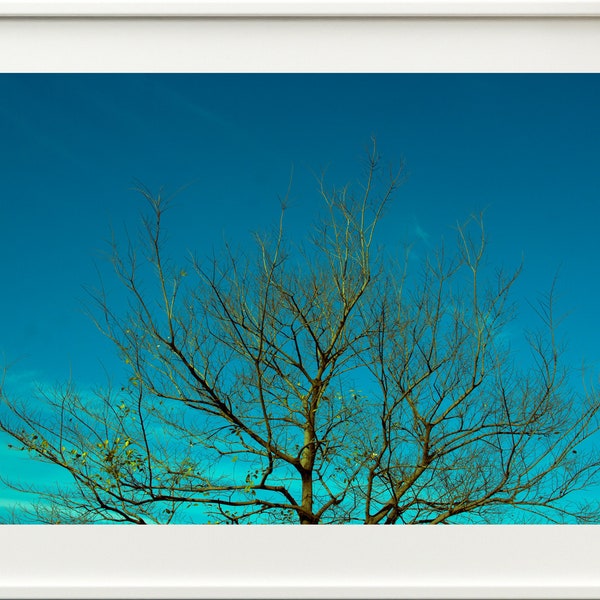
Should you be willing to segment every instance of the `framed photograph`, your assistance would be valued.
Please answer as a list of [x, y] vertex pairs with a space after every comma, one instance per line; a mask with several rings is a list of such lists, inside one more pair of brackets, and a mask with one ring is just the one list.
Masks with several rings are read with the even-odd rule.
[[6, 290], [0, 303], [0, 598], [531, 598], [600, 598], [600, 417], [598, 331], [600, 175], [600, 1], [286, 1], [0, 1], [0, 162], [4, 180], [0, 208], [0, 266]]

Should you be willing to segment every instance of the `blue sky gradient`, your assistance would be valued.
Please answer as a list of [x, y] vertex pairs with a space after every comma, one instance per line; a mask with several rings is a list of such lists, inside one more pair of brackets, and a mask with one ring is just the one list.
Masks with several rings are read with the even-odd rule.
[[[325, 171], [327, 183], [341, 186], [359, 180], [372, 135], [376, 137], [383, 165], [405, 163], [405, 180], [381, 227], [379, 242], [396, 249], [411, 241], [422, 254], [444, 239], [453, 242], [455, 224], [485, 209], [491, 264], [513, 268], [525, 263], [513, 297], [523, 309], [514, 328], [527, 328], [534, 311], [527, 305], [548, 290], [557, 271], [559, 311], [569, 312], [561, 330], [568, 342], [567, 360], [578, 368], [585, 359], [596, 381], [600, 365], [598, 299], [600, 292], [600, 75], [547, 75], [0, 75], [0, 162], [3, 174], [0, 207], [0, 277], [3, 284], [0, 315], [0, 360], [9, 367], [5, 385], [25, 398], [34, 384], [49, 386], [71, 378], [83, 389], [100, 385], [120, 368], [116, 354], [85, 313], [86, 289], [98, 285], [98, 271], [109, 274], [106, 258], [112, 229], [121, 240], [125, 228], [135, 233], [143, 202], [134, 189], [138, 185], [178, 196], [167, 222], [174, 251], [182, 255], [188, 247], [203, 256], [225, 239], [244, 242], [252, 231], [268, 228], [279, 216], [279, 200], [292, 180], [289, 228], [300, 238], [319, 209], [317, 178]], [[37, 465], [7, 448], [8, 438], [0, 437], [0, 475], [51, 481], [56, 471]], [[11, 503], [15, 495], [0, 487], [0, 507]], [[108, 287], [118, 287], [108, 275]]]

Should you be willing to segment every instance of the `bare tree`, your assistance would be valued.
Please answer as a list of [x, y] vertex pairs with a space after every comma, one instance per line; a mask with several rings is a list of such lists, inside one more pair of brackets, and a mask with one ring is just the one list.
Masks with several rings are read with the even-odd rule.
[[124, 253], [114, 246], [113, 267], [128, 296], [128, 309], [114, 308], [103, 289], [95, 293], [97, 326], [113, 341], [128, 373], [125, 385], [82, 394], [72, 384], [18, 402], [2, 391], [4, 405], [0, 427], [36, 459], [60, 465], [73, 482], [63, 489], [34, 489], [38, 499], [27, 517], [40, 522], [77, 522], [363, 523], [586, 522], [600, 518], [599, 506], [577, 501], [580, 493], [596, 482], [600, 463], [591, 441], [598, 431], [599, 398], [594, 389], [575, 394], [561, 362], [562, 350], [556, 340], [552, 293], [538, 306], [542, 332], [528, 334], [531, 361], [517, 360], [505, 333], [515, 311], [508, 294], [519, 272], [490, 274], [485, 264], [486, 238], [482, 220], [473, 218], [458, 228], [455, 251], [441, 249], [418, 262], [408, 255], [397, 261], [375, 243], [377, 226], [397, 187], [398, 175], [381, 184], [376, 151], [369, 158], [367, 177], [358, 191], [320, 188], [325, 214], [304, 244], [292, 244], [285, 236], [285, 201], [278, 226], [269, 235], [257, 235], [254, 254], [231, 251], [209, 260], [194, 258], [183, 268], [164, 257], [163, 220], [169, 202], [142, 189], [149, 208], [140, 243], [131, 243]]

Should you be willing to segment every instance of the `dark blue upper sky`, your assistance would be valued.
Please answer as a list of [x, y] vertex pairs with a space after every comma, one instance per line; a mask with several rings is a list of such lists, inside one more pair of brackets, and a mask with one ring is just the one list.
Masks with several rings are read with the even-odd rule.
[[[24, 392], [32, 380], [45, 385], [72, 378], [84, 387], [102, 383], [116, 355], [84, 313], [85, 286], [93, 287], [98, 281], [95, 265], [104, 270], [110, 230], [135, 229], [143, 204], [133, 189], [141, 183], [153, 191], [180, 192], [167, 224], [173, 238], [203, 254], [226, 237], [235, 241], [274, 222], [293, 171], [291, 226], [299, 236], [319, 206], [316, 177], [325, 169], [327, 182], [338, 185], [358, 180], [371, 136], [376, 136], [384, 164], [405, 161], [405, 181], [383, 224], [380, 241], [394, 246], [412, 239], [424, 249], [452, 236], [454, 224], [485, 208], [490, 245], [490, 262], [514, 268], [524, 258], [524, 271], [515, 290], [517, 300], [533, 300], [548, 289], [557, 270], [560, 308], [569, 312], [563, 331], [569, 341], [569, 359], [578, 365], [584, 358], [599, 367], [598, 331], [600, 187], [600, 75], [0, 75], [0, 167], [2, 174], [0, 210], [0, 277], [3, 284], [0, 315], [0, 358], [11, 367], [7, 381]], [[2, 443], [5, 470], [15, 469]]]

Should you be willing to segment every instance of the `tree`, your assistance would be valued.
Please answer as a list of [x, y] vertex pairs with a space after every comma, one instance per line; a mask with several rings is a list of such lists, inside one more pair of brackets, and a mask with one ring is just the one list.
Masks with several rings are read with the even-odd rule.
[[129, 298], [126, 312], [113, 308], [103, 288], [94, 294], [97, 326], [113, 341], [128, 373], [127, 384], [83, 395], [71, 384], [20, 403], [2, 391], [4, 410], [0, 427], [34, 458], [61, 466], [73, 479], [69, 488], [34, 490], [40, 500], [33, 508], [33, 520], [45, 522], [99, 522], [164, 523], [183, 521], [234, 523], [362, 523], [597, 522], [599, 506], [577, 501], [578, 493], [596, 482], [600, 463], [590, 441], [598, 432], [599, 397], [592, 389], [578, 394], [571, 389], [555, 330], [553, 292], [538, 306], [542, 331], [527, 335], [532, 361], [517, 361], [503, 333], [515, 315], [509, 294], [519, 272], [490, 274], [485, 266], [486, 236], [481, 218], [472, 218], [457, 229], [457, 249], [449, 254], [444, 248], [417, 262], [408, 254], [399, 261], [375, 246], [376, 229], [397, 187], [398, 175], [382, 183], [374, 150], [360, 191], [320, 188], [325, 213], [304, 245], [292, 244], [285, 236], [286, 201], [275, 231], [255, 237], [254, 253], [226, 252], [207, 261], [194, 257], [184, 269], [164, 256], [163, 222], [169, 202], [142, 189], [150, 213], [144, 218], [142, 241], [121, 252], [115, 243], [112, 265]]

